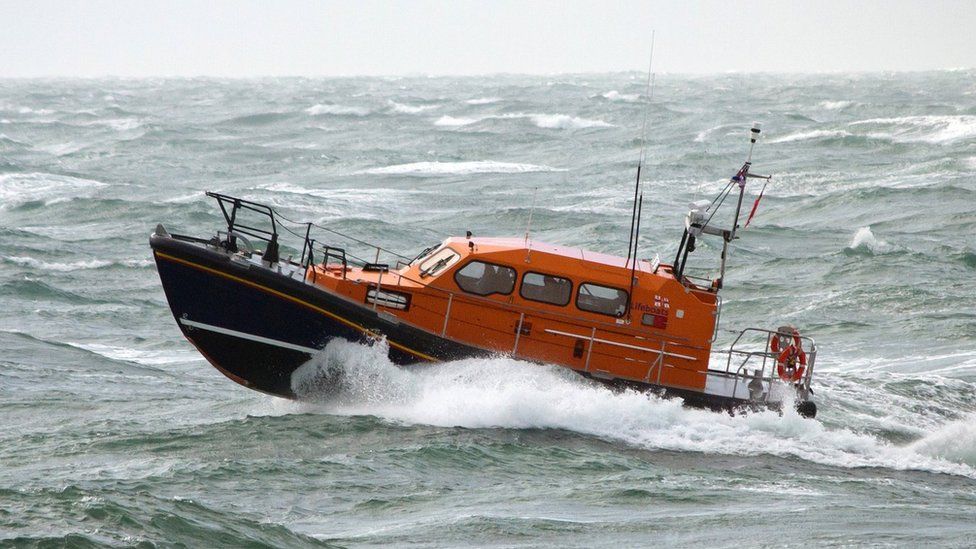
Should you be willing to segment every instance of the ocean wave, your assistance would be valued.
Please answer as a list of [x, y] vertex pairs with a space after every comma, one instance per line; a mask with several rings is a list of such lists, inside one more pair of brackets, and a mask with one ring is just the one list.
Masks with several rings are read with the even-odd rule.
[[447, 162], [429, 161], [395, 165], [364, 170], [355, 173], [359, 174], [382, 175], [396, 174], [401, 175], [462, 175], [488, 173], [519, 173], [542, 172], [558, 172], [567, 170], [542, 165], [489, 161]]
[[108, 184], [97, 181], [69, 176], [38, 172], [16, 173], [0, 174], [0, 210], [19, 206], [33, 202], [42, 202], [46, 204], [82, 197], [89, 197], [100, 188]]
[[370, 114], [371, 110], [365, 107], [351, 106], [332, 104], [316, 104], [304, 110], [307, 114], [315, 116], [324, 115], [351, 116], [366, 116]]
[[477, 98], [466, 100], [465, 99], [464, 103], [470, 105], [484, 105], [497, 103], [503, 100], [498, 97], [483, 97], [481, 98]]
[[855, 104], [851, 101], [845, 100], [839, 100], [837, 101], [823, 101], [818, 104], [818, 106], [826, 110], [843, 110]]
[[410, 114], [418, 114], [439, 108], [441, 105], [417, 105], [417, 106], [402, 104], [389, 99], [388, 104], [391, 111], [395, 113]]
[[201, 361], [205, 360], [194, 350], [185, 349], [177, 350], [144, 350], [98, 343], [80, 343], [67, 341], [67, 345], [90, 352], [111, 360], [135, 363], [146, 366], [150, 366]]
[[910, 445], [910, 447], [914, 452], [953, 462], [962, 463], [976, 467], [976, 413], [965, 418], [957, 420], [945, 425]]
[[634, 103], [639, 102], [641, 98], [641, 94], [622, 94], [615, 90], [611, 90], [599, 96], [607, 100], [612, 101]]
[[853, 135], [849, 132], [842, 130], [814, 130], [810, 131], [802, 132], [787, 135], [782, 137], [771, 139], [769, 143], [784, 143], [798, 141], [831, 138], [838, 138], [849, 137]]
[[[923, 451], [911, 446], [899, 446], [843, 428], [829, 428], [815, 420], [803, 419], [789, 407], [782, 415], [769, 411], [737, 416], [685, 408], [679, 399], [665, 399], [634, 391], [617, 392], [558, 367], [532, 364], [508, 358], [470, 359], [419, 369], [405, 370], [389, 362], [387, 345], [380, 341], [369, 347], [337, 339], [292, 375], [292, 388], [305, 402], [316, 402], [328, 413], [377, 416], [398, 423], [470, 428], [561, 429], [643, 448], [744, 456], [769, 455], [798, 458], [826, 465], [847, 468], [869, 467], [940, 472], [976, 478], [976, 469], [965, 462], [968, 455], [938, 455], [938, 442], [934, 442]], [[973, 434], [971, 424], [958, 427]]]
[[476, 123], [483, 118], [474, 118], [456, 117], [445, 115], [433, 122], [435, 126], [455, 127], [468, 125]]
[[850, 243], [844, 250], [855, 253], [862, 253], [871, 255], [883, 253], [894, 250], [887, 242], [877, 239], [869, 227], [860, 227], [855, 233]]
[[920, 115], [889, 118], [876, 118], [851, 122], [848, 126], [859, 128], [869, 127], [867, 136], [882, 139], [889, 139], [896, 142], [920, 142], [936, 144], [968, 139], [976, 137], [976, 115]]
[[71, 272], [82, 270], [100, 269], [113, 266], [121, 266], [133, 268], [147, 268], [153, 266], [153, 261], [149, 259], [134, 259], [118, 261], [93, 259], [73, 262], [48, 262], [25, 256], [0, 256], [0, 262], [26, 267], [42, 271]]
[[741, 126], [738, 124], [723, 124], [711, 127], [705, 130], [700, 131], [696, 136], [693, 141], [696, 142], [703, 142], [707, 140], [713, 133], [724, 128], [737, 127]]
[[599, 127], [611, 127], [615, 125], [599, 120], [586, 119], [564, 114], [524, 113], [508, 113], [510, 114], [492, 115], [477, 117], [454, 117], [445, 115], [435, 121], [433, 125], [453, 127], [465, 126], [488, 120], [511, 120], [528, 119], [537, 127], [545, 129], [579, 129]]

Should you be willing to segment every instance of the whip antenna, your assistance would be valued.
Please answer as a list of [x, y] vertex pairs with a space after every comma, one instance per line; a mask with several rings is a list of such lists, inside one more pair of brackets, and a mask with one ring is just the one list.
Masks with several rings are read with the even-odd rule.
[[629, 235], [627, 259], [626, 258], [625, 267], [629, 262], [633, 253], [636, 257], [635, 245], [636, 235], [634, 234], [638, 203], [638, 194], [639, 192], [641, 171], [645, 153], [646, 130], [648, 111], [651, 96], [653, 92], [652, 84], [653, 82], [652, 72], [655, 35], [656, 31], [652, 30], [652, 36], [650, 56], [647, 74], [646, 95], [648, 99], [645, 103], [644, 107], [643, 120], [641, 134], [641, 144], [635, 184], [635, 188], [632, 211], [632, 217]]

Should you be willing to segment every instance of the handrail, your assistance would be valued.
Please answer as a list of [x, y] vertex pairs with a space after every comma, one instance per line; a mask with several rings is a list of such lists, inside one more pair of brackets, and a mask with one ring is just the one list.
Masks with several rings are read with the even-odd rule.
[[[753, 376], [746, 376], [743, 371], [753, 357], [762, 357], [763, 361], [760, 370], [760, 379], [770, 384], [776, 379], [775, 371], [776, 357], [772, 352], [768, 351], [772, 338], [782, 333], [777, 330], [749, 327], [740, 331], [728, 348], [714, 353], [727, 355], [725, 374], [734, 376], [733, 393], [735, 396], [739, 381]], [[814, 338], [807, 336], [799, 336], [801, 340], [809, 342], [807, 354], [808, 361], [803, 379], [799, 381], [799, 388], [805, 398], [809, 391], [818, 349]], [[750, 333], [765, 334], [765, 342], [762, 350], [751, 350], [753, 351], [735, 348], [745, 336]], [[733, 355], [745, 357], [734, 373], [731, 371]], [[772, 360], [772, 365], [767, 373], [767, 366]]]

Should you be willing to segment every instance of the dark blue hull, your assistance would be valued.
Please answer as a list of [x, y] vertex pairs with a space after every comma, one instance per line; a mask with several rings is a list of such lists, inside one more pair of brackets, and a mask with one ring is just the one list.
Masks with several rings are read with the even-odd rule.
[[213, 365], [231, 379], [247, 387], [282, 397], [295, 397], [291, 381], [292, 373], [336, 337], [352, 341], [366, 341], [383, 336], [389, 343], [391, 361], [400, 364], [453, 359], [488, 354], [482, 350], [439, 337], [423, 330], [385, 319], [365, 304], [355, 303], [314, 286], [253, 264], [232, 260], [228, 254], [204, 245], [166, 236], [153, 235], [151, 242], [160, 278], [171, 309], [183, 333]]

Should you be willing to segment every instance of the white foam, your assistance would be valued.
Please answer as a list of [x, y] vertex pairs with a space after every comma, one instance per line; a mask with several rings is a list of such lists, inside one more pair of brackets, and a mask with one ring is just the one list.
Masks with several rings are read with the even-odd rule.
[[696, 142], [703, 142], [713, 133], [723, 128], [732, 127], [738, 127], [739, 125], [722, 124], [709, 128], [698, 133], [694, 140]]
[[418, 114], [439, 108], [441, 105], [420, 105], [416, 106], [403, 104], [390, 100], [388, 103], [392, 112], [407, 114]]
[[954, 462], [963, 463], [976, 467], [976, 414], [972, 414], [967, 417], [945, 425], [912, 444], [911, 449], [918, 453]]
[[528, 116], [537, 127], [544, 128], [576, 129], [596, 127], [612, 127], [613, 125], [600, 120], [592, 120], [561, 114], [556, 114], [552, 115], [546, 114], [532, 114]]
[[106, 184], [101, 182], [68, 176], [37, 172], [17, 173], [0, 174], [0, 209], [11, 207], [34, 201], [43, 201], [47, 204], [91, 195]]
[[144, 350], [94, 343], [83, 343], [65, 342], [70, 346], [86, 350], [110, 359], [135, 363], [143, 365], [159, 365], [204, 360], [196, 351], [187, 350], [178, 351], [174, 350], [163, 351], [153, 350]]
[[103, 268], [113, 264], [112, 261], [94, 259], [90, 260], [67, 263], [51, 262], [46, 262], [29, 257], [13, 256], [0, 256], [0, 260], [22, 266], [45, 271], [70, 272], [81, 270], [87, 270]]
[[780, 143], [827, 138], [844, 137], [851, 136], [851, 133], [843, 130], [812, 130], [814, 131], [799, 132], [770, 140], [770, 143]]
[[480, 105], [493, 104], [502, 101], [502, 99], [498, 97], [485, 97], [481, 98], [470, 99], [463, 102], [469, 105]]
[[364, 116], [369, 115], [371, 111], [364, 107], [349, 106], [333, 104], [317, 104], [304, 110], [305, 112], [313, 116], [326, 115]]
[[31, 114], [46, 115], [53, 114], [54, 110], [41, 108], [42, 109], [32, 109], [34, 108], [24, 106], [17, 109], [18, 114]]
[[855, 104], [851, 101], [843, 100], [837, 101], [824, 101], [818, 104], [820, 107], [826, 110], [841, 110], [849, 107]]
[[106, 126], [120, 132], [132, 130], [140, 128], [142, 125], [141, 121], [136, 118], [119, 118], [115, 119], [103, 119], [94, 121], [84, 125], [99, 125]]
[[443, 116], [433, 123], [438, 126], [464, 126], [487, 120], [507, 120], [528, 119], [538, 127], [546, 129], [579, 129], [597, 127], [613, 127], [613, 124], [598, 120], [586, 119], [563, 114], [525, 113], [510, 113], [498, 115], [491, 115], [473, 118], [457, 118], [449, 116]]
[[458, 117], [454, 117], [445, 115], [434, 121], [434, 126], [440, 126], [455, 127], [469, 125], [475, 123], [482, 119]]
[[848, 126], [855, 127], [861, 127], [866, 126], [873, 127], [876, 131], [870, 131], [867, 135], [874, 138], [887, 139], [898, 142], [911, 142], [940, 143], [949, 142], [976, 137], [976, 115], [926, 115], [924, 116], [910, 116], [890, 118], [877, 118], [852, 122]]
[[562, 429], [644, 448], [751, 456], [766, 454], [797, 458], [838, 467], [880, 467], [941, 472], [976, 477], [976, 469], [948, 455], [937, 455], [939, 444], [933, 440], [921, 454], [915, 446], [899, 447], [851, 430], [828, 428], [818, 421], [801, 418], [789, 406], [782, 416], [770, 411], [740, 416], [684, 408], [679, 400], [666, 400], [633, 391], [615, 392], [562, 368], [531, 364], [507, 358], [471, 359], [408, 369], [398, 368], [389, 361], [385, 344], [378, 343], [369, 348], [337, 339], [293, 375], [293, 389], [306, 400], [318, 400], [317, 406], [326, 412], [347, 415], [372, 415], [399, 423], [471, 428]]
[[601, 95], [602, 97], [610, 101], [627, 102], [634, 103], [640, 101], [640, 94], [622, 94], [615, 90], [611, 90]]
[[99, 269], [114, 265], [123, 265], [128, 267], [139, 268], [149, 267], [153, 264], [152, 260], [146, 259], [134, 259], [119, 261], [93, 259], [73, 262], [46, 262], [31, 257], [23, 256], [4, 256], [0, 255], [0, 261], [44, 271], [67, 272], [72, 272], [82, 270], [90, 270]]
[[409, 175], [461, 175], [487, 173], [519, 173], [542, 172], [556, 172], [565, 170], [542, 165], [502, 162], [487, 160], [483, 161], [449, 162], [428, 161], [402, 164], [364, 170], [356, 173], [361, 174], [381, 175], [386, 174]]
[[863, 250], [868, 250], [874, 253], [878, 253], [888, 251], [890, 247], [887, 242], [877, 239], [871, 230], [869, 226], [864, 227], [860, 227], [855, 233], [848, 247], [849, 249], [854, 250], [862, 249]]

